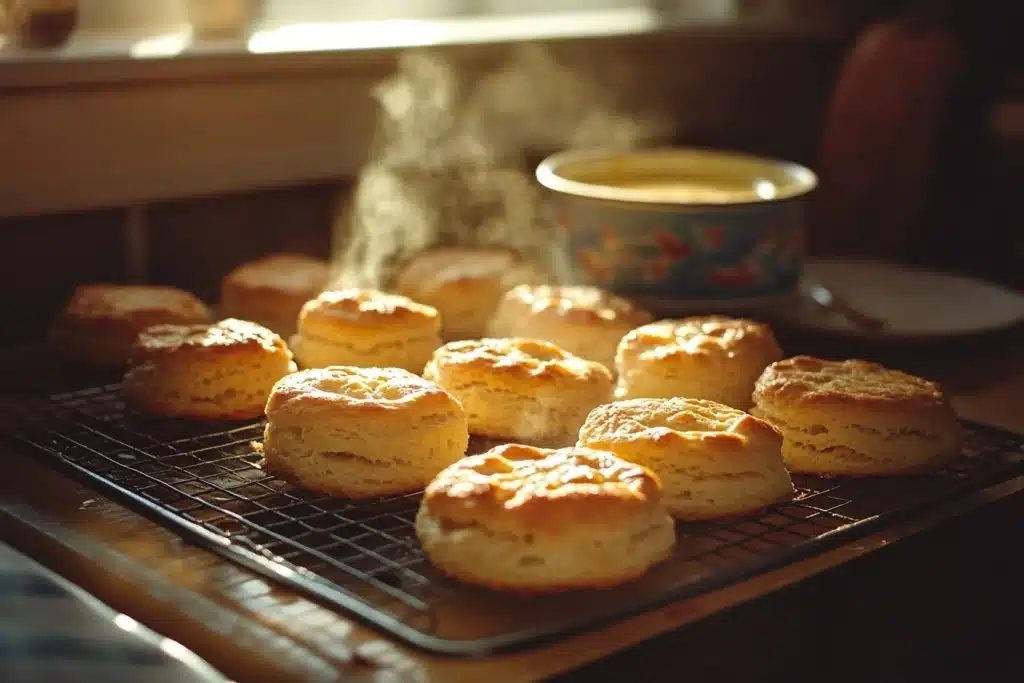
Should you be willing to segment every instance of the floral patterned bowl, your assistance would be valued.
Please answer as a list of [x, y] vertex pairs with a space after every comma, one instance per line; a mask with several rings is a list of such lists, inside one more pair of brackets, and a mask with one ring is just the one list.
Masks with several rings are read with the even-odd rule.
[[574, 151], [549, 156], [537, 168], [537, 180], [549, 191], [559, 259], [567, 279], [579, 284], [593, 284], [647, 303], [657, 311], [754, 309], [790, 295], [797, 287], [805, 254], [805, 200], [818, 182], [813, 172], [797, 164], [727, 152], [682, 148], [664, 148], [626, 152]]

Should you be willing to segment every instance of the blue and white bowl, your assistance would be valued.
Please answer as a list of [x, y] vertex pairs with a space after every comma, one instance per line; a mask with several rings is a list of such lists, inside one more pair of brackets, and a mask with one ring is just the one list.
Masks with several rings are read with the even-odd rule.
[[797, 164], [728, 152], [682, 148], [663, 148], [625, 152], [571, 151], [548, 157], [537, 168], [537, 179], [549, 192], [559, 260], [568, 278], [577, 284], [593, 284], [639, 301], [660, 312], [753, 309], [776, 302], [796, 290], [804, 261], [806, 240], [805, 201], [818, 182], [813, 172]]

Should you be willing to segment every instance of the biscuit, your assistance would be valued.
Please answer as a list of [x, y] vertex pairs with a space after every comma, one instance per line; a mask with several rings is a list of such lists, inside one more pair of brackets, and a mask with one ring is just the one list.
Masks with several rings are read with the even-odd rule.
[[327, 290], [304, 305], [299, 317], [297, 334], [291, 338], [290, 344], [300, 367], [313, 368], [333, 366], [384, 367], [397, 367], [419, 374], [435, 349], [441, 345], [439, 314], [433, 307], [420, 304], [400, 295], [387, 294], [374, 289]]
[[578, 446], [611, 452], [623, 459], [650, 468], [659, 478], [663, 487], [663, 501], [670, 514], [678, 519], [695, 520], [731, 517], [750, 513], [791, 498], [795, 490], [782, 458], [782, 436], [771, 424], [748, 414], [721, 404], [702, 399], [669, 398], [626, 400], [598, 407], [588, 417], [579, 434]]
[[423, 304], [431, 305], [439, 311], [442, 325], [441, 336], [446, 341], [481, 338], [485, 335], [487, 323], [505, 292], [519, 284], [537, 284], [547, 281], [548, 277], [538, 268], [520, 258], [514, 251], [496, 247], [452, 247], [435, 248], [418, 254], [407, 263], [395, 280], [393, 290]]
[[149, 328], [137, 339], [123, 384], [126, 398], [139, 409], [157, 414], [205, 419], [247, 419], [262, 416], [270, 390], [278, 380], [296, 370], [291, 353], [282, 339], [268, 329], [247, 321], [228, 319], [212, 325], [160, 325]]
[[463, 405], [468, 416], [470, 433], [484, 437], [522, 441], [537, 445], [563, 446], [573, 444], [579, 428], [592, 408], [611, 399], [612, 381], [610, 372], [600, 364], [577, 357], [548, 342], [522, 339], [484, 339], [451, 342], [437, 350], [425, 369], [424, 376], [449, 390]]
[[618, 378], [616, 398], [661, 398], [678, 397], [707, 399], [742, 410], [748, 410], [752, 403], [751, 395], [757, 379], [768, 364], [781, 359], [783, 355], [770, 328], [754, 321], [715, 316], [660, 321], [634, 329], [624, 336], [618, 348], [616, 359]]
[[326, 286], [329, 276], [329, 265], [324, 261], [299, 254], [277, 253], [238, 266], [223, 279], [221, 285], [221, 313], [226, 317], [248, 320], [267, 327], [286, 339], [295, 332], [299, 313], [304, 304], [318, 295]]
[[265, 470], [305, 488], [350, 498], [378, 497], [421, 490], [438, 472], [464, 456], [469, 440], [465, 413], [456, 399], [432, 382], [399, 368], [332, 367], [300, 371], [281, 380], [274, 388], [267, 403], [267, 423], [263, 448]]
[[426, 489], [416, 520], [416, 532], [424, 551], [437, 568], [457, 579], [495, 589], [532, 593], [611, 586], [639, 576], [671, 554], [675, 541], [674, 525], [662, 506], [657, 478], [645, 468], [626, 462], [610, 454], [581, 448], [542, 449], [516, 444], [508, 444], [462, 460], [442, 471]]
[[78, 287], [64, 309], [56, 318], [50, 332], [50, 344], [62, 355], [73, 360], [100, 366], [124, 366], [127, 362], [136, 339], [142, 331], [151, 326], [161, 324], [196, 324], [209, 322], [212, 316], [210, 310], [192, 294], [173, 287], [114, 284], [86, 284]]
[[522, 285], [509, 290], [504, 296], [488, 326], [488, 336], [542, 339], [553, 343], [574, 354], [601, 363], [613, 371], [616, 351], [621, 338], [629, 331], [652, 320], [650, 313], [636, 307], [627, 300], [595, 287], [577, 286]]
[[775, 363], [767, 368], [757, 382], [754, 394], [754, 413], [773, 423], [784, 434], [783, 454], [787, 467], [794, 472], [818, 475], [864, 476], [913, 474], [941, 468], [959, 455], [963, 437], [962, 429], [943, 391], [936, 383], [873, 363], [861, 360], [831, 361], [805, 356], [799, 356]]

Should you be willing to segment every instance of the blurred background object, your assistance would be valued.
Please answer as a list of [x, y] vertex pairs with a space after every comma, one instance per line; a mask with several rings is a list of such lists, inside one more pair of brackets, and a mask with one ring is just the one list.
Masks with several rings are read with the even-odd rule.
[[257, 15], [261, 0], [185, 0], [188, 20], [191, 25], [195, 35], [201, 38], [213, 39], [239, 36], [248, 29]]
[[840, 67], [823, 122], [824, 131], [815, 165], [823, 179], [814, 217], [812, 248], [826, 256], [863, 256], [942, 268], [1007, 281], [1020, 269], [1016, 232], [1008, 221], [1016, 203], [1008, 203], [997, 188], [1021, 182], [1020, 170], [1010, 161], [1013, 133], [999, 132], [992, 124], [993, 111], [1008, 111], [1000, 106], [1021, 63], [1019, 32], [1024, 16], [1020, 3], [928, 0], [894, 3], [893, 11], [866, 27], [855, 40]]
[[821, 177], [811, 241], [816, 252], [832, 255], [868, 255], [904, 259], [919, 230], [927, 180], [935, 159], [941, 123], [952, 100], [952, 89], [961, 61], [960, 48], [944, 17], [933, 10], [944, 3], [935, 3], [926, 10], [910, 11], [867, 28], [856, 40], [840, 68], [825, 116], [824, 131], [816, 165]]
[[997, 243], [1004, 243], [1006, 248], [993, 250], [997, 258], [989, 269], [998, 278], [1017, 288], [1024, 289], [1024, 232], [1018, 228], [1024, 224], [1024, 205], [1020, 200], [1021, 183], [1024, 179], [1024, 75], [1010, 81], [1004, 92], [992, 108], [989, 122], [994, 150], [991, 167], [987, 169], [985, 175], [991, 178], [988, 196], [982, 201], [990, 210], [985, 220], [996, 225]]
[[3, 0], [3, 23], [7, 25], [7, 31], [14, 44], [27, 48], [42, 48], [59, 46], [67, 41], [75, 30], [79, 16], [79, 0]]

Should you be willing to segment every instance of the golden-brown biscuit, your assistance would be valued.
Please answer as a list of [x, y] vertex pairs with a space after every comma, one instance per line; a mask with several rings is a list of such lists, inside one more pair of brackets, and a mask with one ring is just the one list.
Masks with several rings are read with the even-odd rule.
[[306, 368], [334, 366], [397, 367], [419, 374], [435, 349], [440, 346], [440, 318], [435, 308], [414, 302], [403, 296], [383, 293], [375, 289], [328, 290], [304, 305], [299, 318], [297, 334], [292, 337], [290, 344], [300, 366]]
[[810, 474], [855, 476], [912, 474], [940, 468], [959, 455], [962, 439], [962, 429], [946, 397], [937, 383], [862, 360], [831, 361], [805, 356], [799, 356], [774, 363], [765, 370], [755, 386], [753, 412], [773, 423], [784, 434], [783, 456], [790, 471]]
[[263, 327], [247, 321], [227, 319], [212, 325], [160, 325], [149, 328], [137, 339], [123, 384], [126, 397], [138, 408], [153, 413], [202, 419], [245, 419], [262, 416], [270, 390], [278, 380], [296, 370], [291, 353], [280, 336]]
[[635, 578], [669, 556], [675, 544], [674, 525], [661, 504], [657, 477], [647, 470], [606, 453], [581, 448], [543, 449], [510, 443], [460, 461], [441, 472], [426, 489], [416, 521], [416, 531], [423, 549], [437, 568], [460, 580], [497, 589], [537, 593], [582, 588], [605, 587]]
[[523, 260], [512, 250], [495, 247], [467, 247], [451, 246], [436, 248], [420, 253], [407, 263], [395, 280], [393, 290], [416, 301], [435, 307], [440, 312], [442, 327], [442, 338], [446, 341], [478, 338], [485, 335], [487, 323], [505, 292], [516, 285], [543, 283], [549, 278], [538, 268]]
[[590, 413], [579, 434], [578, 446], [611, 452], [628, 461], [650, 468], [662, 480], [664, 504], [672, 516], [686, 521], [737, 516], [753, 512], [792, 497], [795, 491], [782, 459], [782, 436], [775, 428], [763, 420], [721, 404], [701, 399], [669, 398], [665, 399], [633, 399], [600, 406]]
[[678, 397], [707, 399], [746, 411], [752, 404], [751, 395], [756, 381], [766, 366], [784, 357], [768, 325], [749, 320], [715, 316], [706, 316], [656, 322], [634, 329], [623, 337], [617, 352], [616, 367], [618, 373], [617, 398], [659, 398]]
[[79, 286], [64, 309], [55, 320], [50, 333], [51, 345], [61, 354], [74, 360], [101, 366], [123, 366], [127, 363], [132, 347], [140, 333], [147, 328], [159, 324], [196, 324], [208, 322], [211, 318], [211, 311], [192, 294], [173, 287], [95, 283]]
[[299, 313], [304, 304], [318, 295], [326, 286], [329, 276], [329, 266], [325, 261], [298, 254], [276, 253], [238, 266], [223, 279], [221, 285], [221, 313], [226, 317], [248, 320], [260, 324], [277, 333], [286, 339], [295, 332]]
[[613, 370], [616, 351], [620, 340], [629, 331], [652, 320], [651, 315], [627, 300], [595, 287], [577, 286], [522, 285], [509, 290], [504, 296], [488, 326], [488, 336], [542, 339], [549, 341], [576, 355], [598, 362]]
[[384, 496], [420, 490], [441, 470], [464, 456], [468, 443], [467, 416], [456, 399], [434, 383], [399, 368], [330, 367], [301, 371], [284, 378], [274, 387], [267, 404], [267, 424], [263, 448], [265, 469], [307, 489], [353, 498]]
[[449, 390], [463, 405], [468, 416], [470, 433], [491, 438], [523, 441], [536, 445], [562, 446], [572, 444], [579, 428], [592, 408], [611, 399], [612, 381], [610, 372], [600, 364], [577, 357], [546, 341], [521, 339], [484, 339], [451, 342], [437, 350], [425, 369], [424, 376]]

